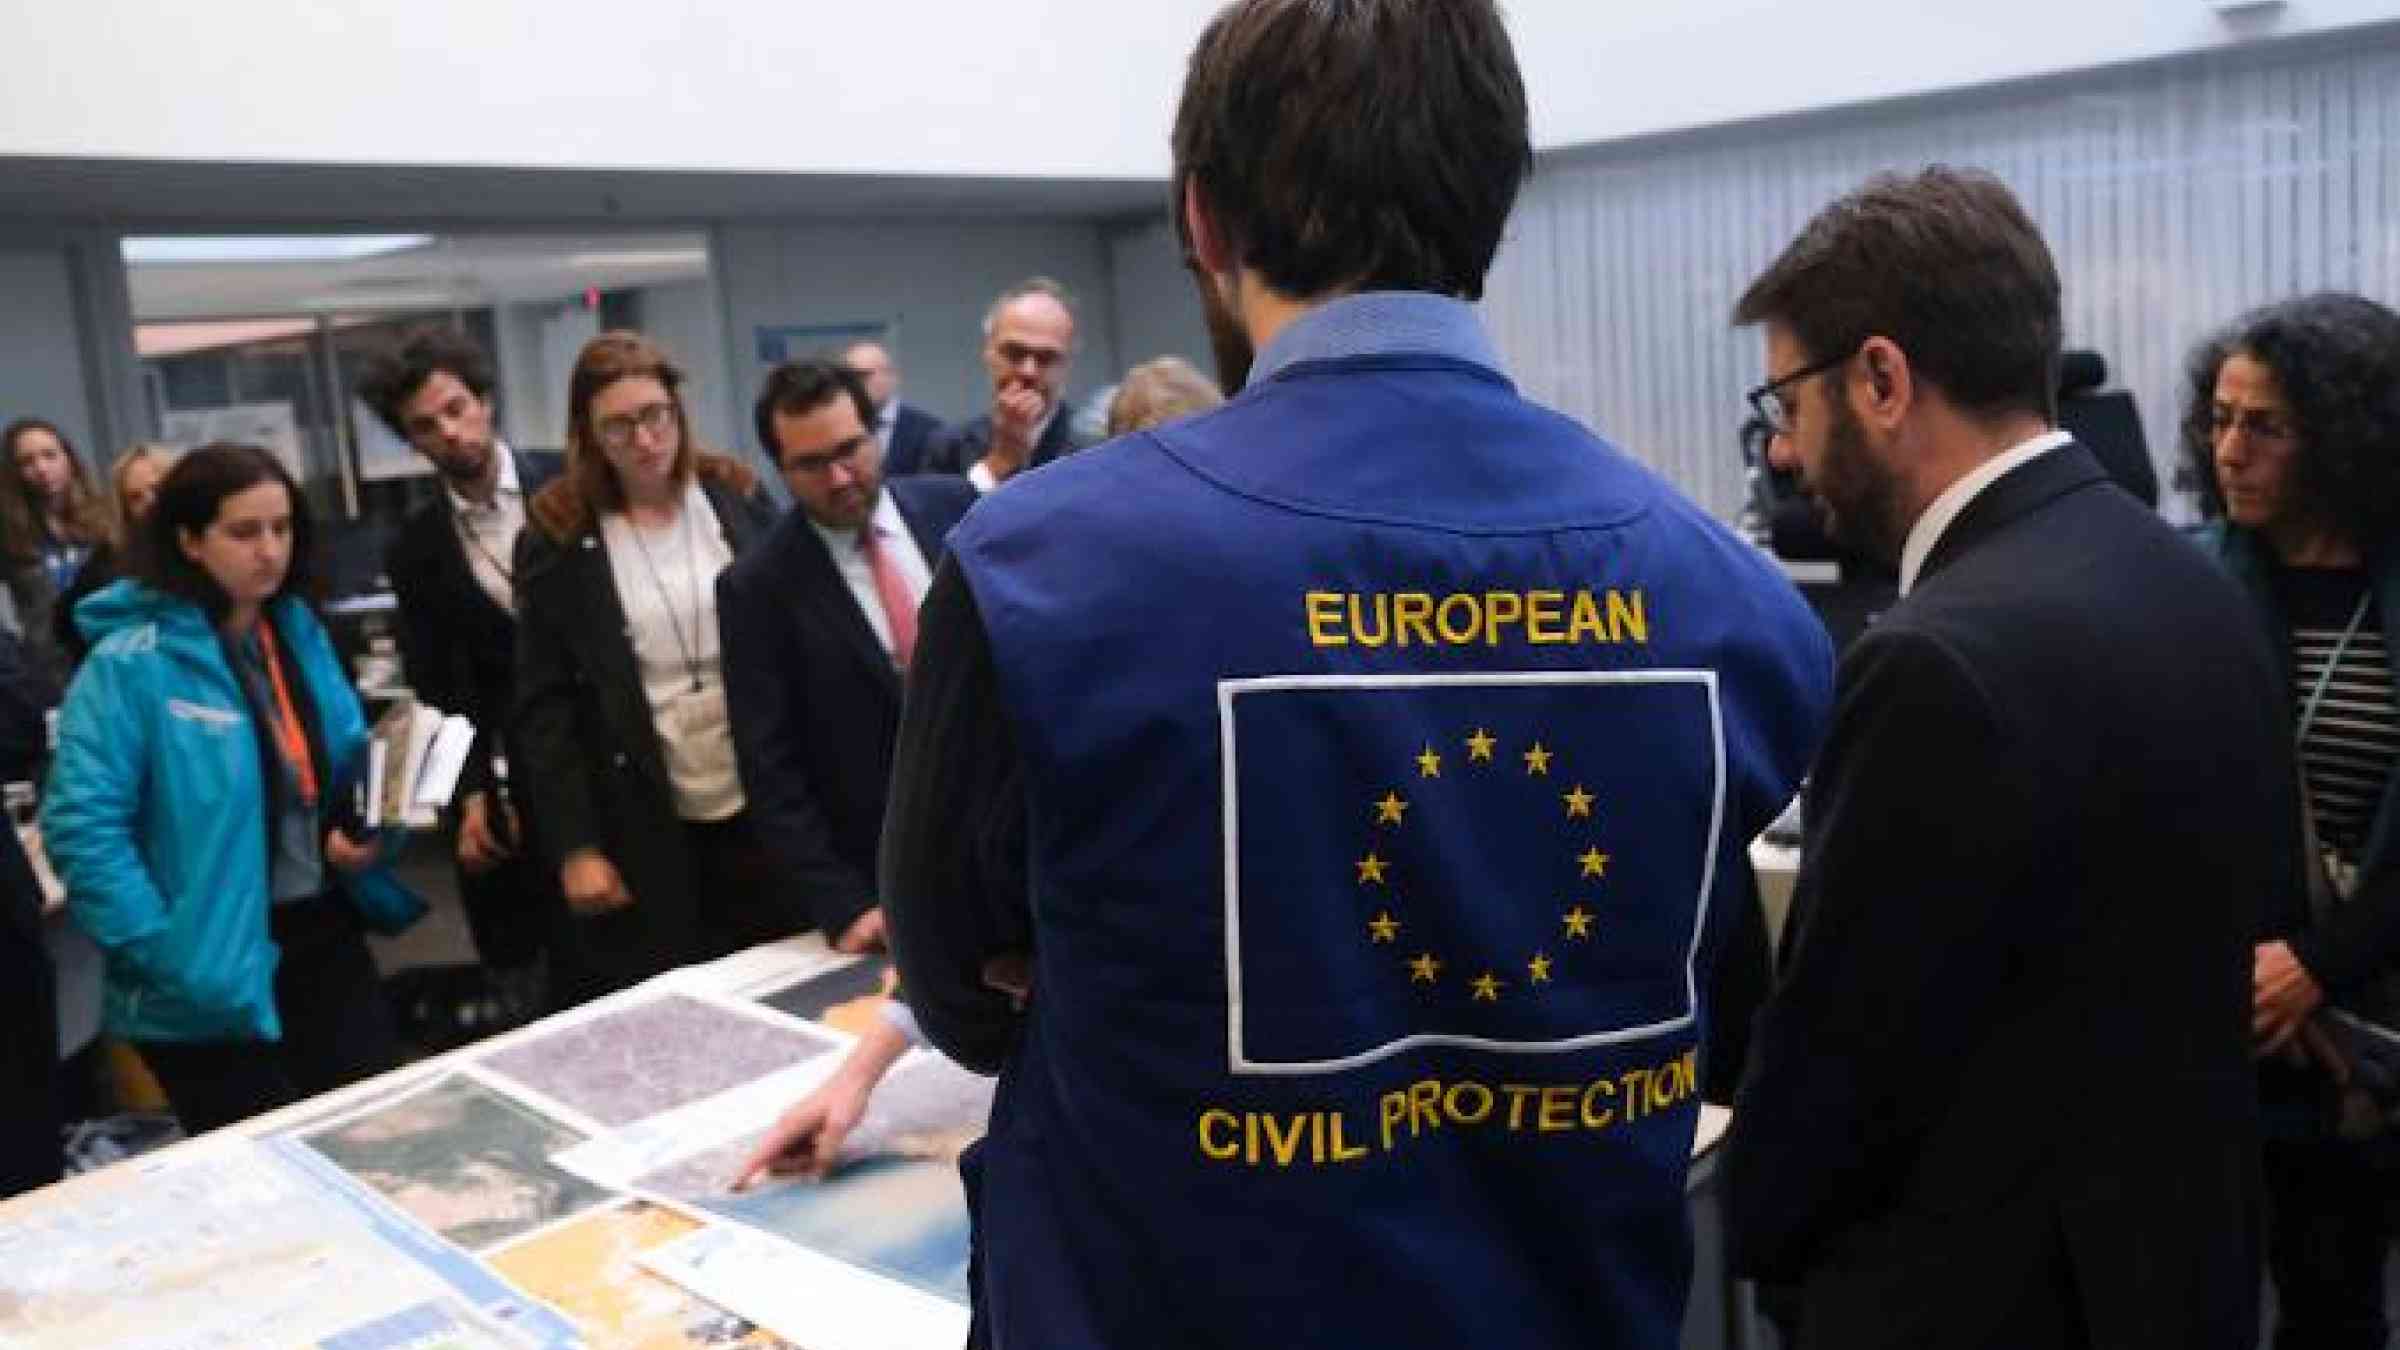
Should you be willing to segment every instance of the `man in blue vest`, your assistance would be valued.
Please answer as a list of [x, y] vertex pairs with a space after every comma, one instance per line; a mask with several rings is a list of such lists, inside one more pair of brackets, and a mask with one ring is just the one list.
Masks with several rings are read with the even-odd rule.
[[1193, 57], [1173, 140], [1183, 227], [1229, 378], [1249, 386], [1224, 407], [1060, 461], [985, 499], [959, 528], [924, 605], [883, 854], [887, 918], [903, 981], [929, 1039], [966, 1065], [1001, 1075], [989, 1133], [963, 1166], [976, 1227], [977, 1330], [995, 1346], [1675, 1346], [1691, 1263], [1682, 1185], [1695, 1128], [1701, 982], [1750, 838], [1790, 797], [1827, 715], [1831, 658], [1824, 632], [1767, 561], [1622, 452], [1515, 392], [1471, 312], [1530, 157], [1522, 80], [1490, 0], [1241, 0], [1212, 22]]

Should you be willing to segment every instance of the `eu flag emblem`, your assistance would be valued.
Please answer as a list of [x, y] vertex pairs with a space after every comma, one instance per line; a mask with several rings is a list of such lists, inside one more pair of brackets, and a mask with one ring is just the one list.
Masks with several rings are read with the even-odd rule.
[[1229, 1070], [1238, 1074], [1318, 1074], [1359, 1067], [1422, 1044], [1536, 1054], [1642, 1039], [1688, 1026], [1697, 1006], [1693, 969], [1723, 824], [1725, 752], [1716, 678], [1709, 670], [1272, 677], [1221, 682]]

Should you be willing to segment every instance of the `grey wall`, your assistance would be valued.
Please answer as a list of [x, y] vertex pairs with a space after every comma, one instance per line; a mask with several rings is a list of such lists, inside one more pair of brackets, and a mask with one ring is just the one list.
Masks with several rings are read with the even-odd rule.
[[1933, 161], [1988, 168], [2010, 184], [2045, 234], [2062, 273], [2066, 346], [2102, 352], [2114, 384], [2136, 395], [2169, 518], [2189, 518], [2192, 501], [2173, 490], [2184, 359], [2194, 344], [2250, 306], [2320, 288], [2352, 290], [2387, 304], [2400, 303], [2400, 34], [2381, 29], [2339, 49], [2280, 49], [2175, 63], [1686, 139], [1627, 145], [1545, 161], [1519, 204], [1488, 287], [1484, 311], [1512, 371], [1529, 395], [1585, 421], [1653, 465], [1713, 511], [1731, 519], [1745, 492], [1737, 438], [1745, 389], [1763, 377], [1760, 337], [1729, 326], [1734, 299], [1817, 209], [1881, 169], [1911, 170]]
[[[1078, 299], [1081, 349], [1069, 381], [1070, 401], [1113, 381], [1121, 367], [1110, 250], [1098, 225], [1085, 221], [861, 221], [719, 226], [712, 234], [712, 267], [725, 303], [725, 331], [735, 408], [745, 408], [769, 366], [758, 359], [757, 328], [868, 323], [889, 323], [904, 378], [903, 397], [952, 421], [981, 413], [990, 395], [978, 356], [982, 316], [997, 291], [1032, 274], [1047, 274], [1068, 286]], [[755, 437], [744, 430], [736, 443], [756, 455]]]
[[81, 449], [90, 466], [106, 466], [115, 449], [94, 419], [86, 376], [70, 260], [64, 244], [0, 238], [0, 423], [22, 416], [38, 416], [57, 423]]
[[1182, 264], [1182, 249], [1171, 224], [1162, 214], [1159, 219], [1116, 226], [1107, 232], [1119, 348], [1125, 367], [1163, 355], [1181, 355], [1212, 376], [1215, 372], [1195, 286]]
[[712, 278], [643, 288], [634, 293], [635, 325], [674, 356], [687, 373], [685, 399], [700, 441], [713, 448], [738, 447], [744, 443], [738, 429], [748, 424], [745, 414], [753, 390], [737, 387], [729, 373], [725, 326], [720, 321], [717, 286]]

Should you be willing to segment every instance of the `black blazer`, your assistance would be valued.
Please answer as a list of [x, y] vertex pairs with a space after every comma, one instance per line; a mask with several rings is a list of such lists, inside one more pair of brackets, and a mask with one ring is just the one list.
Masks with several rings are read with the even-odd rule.
[[1739, 1274], [1801, 1282], [1809, 1347], [2096, 1346], [2202, 1350], [2255, 1343], [2259, 1275], [2256, 1087], [2248, 1038], [2253, 942], [2299, 886], [2289, 712], [2263, 640], [2221, 572], [2070, 445], [2012, 471], [1973, 500], [1937, 543], [1917, 587], [1843, 656], [1832, 728], [1811, 781], [1806, 839], [1779, 988], [1761, 1017], [1722, 1166], [1729, 1262]]
[[[399, 602], [399, 640], [411, 688], [423, 703], [468, 718], [477, 728], [477, 739], [458, 793], [459, 800], [488, 786], [492, 755], [503, 752], [503, 730], [514, 701], [516, 622], [510, 612], [492, 601], [475, 577], [446, 488], [408, 517], [386, 552], [384, 568]], [[515, 452], [515, 464], [520, 490], [527, 504], [563, 470], [563, 460], [555, 453]]]
[[[717, 588], [725, 677], [745, 793], [763, 836], [799, 886], [822, 933], [836, 938], [876, 902], [877, 853], [901, 705], [902, 681], [805, 511], [794, 507], [756, 550], [719, 576]], [[891, 496], [930, 568], [938, 566], [950, 531], [978, 498], [972, 486], [956, 477], [927, 476], [886, 480]]]
[[914, 475], [921, 471], [926, 450], [931, 443], [945, 432], [945, 426], [939, 418], [913, 405], [901, 403], [896, 411], [891, 443], [885, 457], [884, 471], [888, 480]]
[[6, 1016], [10, 1034], [0, 1040], [0, 1091], [6, 1091], [9, 1106], [0, 1112], [0, 1199], [60, 1180], [61, 1169], [55, 973], [46, 946], [41, 891], [13, 826], [0, 819], [0, 931], [0, 1016]]
[[[928, 444], [921, 466], [921, 472], [963, 475], [986, 455], [991, 442], [992, 422], [988, 413], [947, 430]], [[1073, 410], [1063, 402], [1031, 454], [1027, 469], [1038, 467], [1085, 446], [1072, 432]]]
[[[532, 500], [516, 552], [517, 672], [510, 736], [524, 767], [511, 773], [537, 854], [554, 872], [569, 854], [595, 847], [616, 867], [636, 902], [626, 910], [574, 922], [564, 946], [566, 998], [577, 1001], [703, 957], [686, 840], [598, 524], [572, 511], [571, 480], [562, 480]], [[734, 461], [703, 455], [699, 477], [732, 555], [744, 557], [767, 534], [772, 517], [754, 475]], [[804, 926], [795, 904], [792, 929]]]

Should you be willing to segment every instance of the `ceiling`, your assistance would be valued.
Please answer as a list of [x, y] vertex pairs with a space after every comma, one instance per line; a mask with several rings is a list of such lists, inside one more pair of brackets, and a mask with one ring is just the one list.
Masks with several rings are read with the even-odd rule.
[[[608, 291], [703, 279], [709, 275], [706, 237], [697, 231], [494, 234], [441, 234], [377, 241], [383, 251], [353, 258], [293, 257], [286, 260], [171, 262], [128, 261], [127, 276], [134, 316], [140, 321], [462, 308], [564, 299], [592, 290]], [[274, 253], [277, 241], [259, 239], [251, 252]], [[138, 260], [149, 240], [129, 240], [129, 254]], [[293, 246], [293, 255], [325, 251]], [[159, 241], [171, 246], [190, 242], [169, 237]]]
[[546, 222], [556, 226], [687, 227], [717, 221], [853, 218], [1119, 218], [1163, 211], [1167, 191], [1161, 181], [464, 168], [0, 157], [0, 220], [158, 231], [178, 227], [433, 229]]

